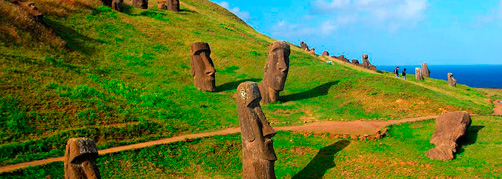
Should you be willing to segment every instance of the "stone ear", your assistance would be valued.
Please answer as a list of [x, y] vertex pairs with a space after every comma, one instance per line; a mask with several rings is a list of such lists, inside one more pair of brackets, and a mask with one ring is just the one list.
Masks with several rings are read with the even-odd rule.
[[195, 68], [194, 64], [194, 60], [192, 55], [190, 58], [190, 72], [192, 76], [195, 76], [195, 72], [194, 68]]

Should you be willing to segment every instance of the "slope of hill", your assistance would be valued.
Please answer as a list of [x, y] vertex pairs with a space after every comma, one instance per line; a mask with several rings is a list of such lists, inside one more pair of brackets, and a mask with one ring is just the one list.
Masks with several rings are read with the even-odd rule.
[[[54, 0], [35, 0], [36, 4], [45, 15], [44, 21], [47, 25], [27, 24], [16, 24], [15, 15], [0, 17], [0, 36], [2, 40], [0, 47], [0, 165], [63, 155], [65, 142], [70, 137], [85, 136], [96, 140], [99, 148], [104, 148], [182, 134], [216, 130], [232, 126], [238, 126], [236, 107], [233, 97], [237, 85], [243, 81], [261, 81], [268, 45], [274, 40], [257, 32], [237, 17], [218, 5], [205, 0], [181, 0], [182, 11], [178, 13], [157, 10], [155, 0], [150, 1], [151, 9], [143, 10], [126, 5], [124, 13], [115, 12], [93, 0], [58, 1]], [[290, 70], [285, 90], [281, 94], [281, 102], [262, 106], [270, 122], [275, 125], [298, 124], [313, 120], [351, 120], [394, 119], [437, 114], [448, 111], [465, 110], [479, 114], [490, 114], [493, 105], [484, 99], [485, 92], [465, 86], [449, 89], [444, 81], [429, 79], [425, 82], [403, 81], [388, 74], [375, 73], [345, 64], [337, 63], [330, 65], [324, 63], [317, 57], [311, 56], [293, 46], [290, 58]], [[189, 46], [195, 41], [204, 41], [210, 44], [216, 69], [217, 93], [207, 93], [194, 89], [189, 71]], [[17, 8], [6, 1], [0, 1], [1, 9], [12, 13]]]

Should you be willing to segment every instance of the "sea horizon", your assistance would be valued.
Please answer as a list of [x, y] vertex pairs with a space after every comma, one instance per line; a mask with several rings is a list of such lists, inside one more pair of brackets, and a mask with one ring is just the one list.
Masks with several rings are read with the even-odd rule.
[[[475, 65], [428, 65], [428, 67], [431, 72], [431, 78], [439, 79], [444, 80], [448, 80], [447, 75], [448, 73], [452, 73], [458, 84], [463, 84], [471, 87], [480, 88], [493, 88], [502, 89], [502, 65], [493, 65], [477, 64]], [[401, 76], [402, 69], [407, 68], [407, 74], [415, 74], [415, 67], [421, 67], [421, 63], [420, 65], [384, 65], [377, 66], [377, 69], [382, 71], [393, 72], [396, 66], [400, 66], [399, 72]]]

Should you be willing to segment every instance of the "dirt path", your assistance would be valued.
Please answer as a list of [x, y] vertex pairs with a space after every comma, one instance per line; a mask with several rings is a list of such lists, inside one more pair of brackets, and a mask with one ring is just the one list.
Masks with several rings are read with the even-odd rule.
[[495, 107], [494, 109], [494, 113], [491, 115], [502, 115], [502, 105], [501, 100], [497, 100], [495, 101], [494, 102]]
[[[325, 121], [299, 126], [291, 126], [273, 127], [278, 131], [289, 131], [312, 132], [324, 133], [345, 134], [352, 134], [356, 135], [371, 134], [375, 133], [384, 127], [389, 125], [409, 122], [413, 122], [436, 118], [438, 116], [429, 116], [427, 117], [409, 118], [400, 120], [382, 121]], [[99, 150], [100, 155], [115, 153], [122, 151], [131, 150], [172, 143], [189, 139], [208, 137], [218, 135], [226, 135], [240, 132], [240, 128], [236, 127], [237, 128], [230, 128], [219, 131], [184, 135], [175, 137], [152, 141], [122, 146]], [[55, 157], [57, 158], [52, 158], [16, 164], [4, 166], [0, 166], [0, 173], [11, 171], [28, 167], [47, 164], [49, 163], [63, 161], [64, 157]]]

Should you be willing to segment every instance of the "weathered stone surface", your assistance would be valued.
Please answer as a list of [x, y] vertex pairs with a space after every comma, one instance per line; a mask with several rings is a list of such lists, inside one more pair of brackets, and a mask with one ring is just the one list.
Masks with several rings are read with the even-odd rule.
[[350, 63], [350, 60], [344, 57], [344, 55], [339, 55], [341, 56], [331, 56], [334, 58], [341, 61], [345, 62]]
[[216, 71], [212, 60], [210, 57], [211, 51], [208, 43], [202, 42], [197, 42], [192, 44], [190, 48], [191, 50], [191, 63], [190, 61], [191, 69], [190, 67], [191, 74], [194, 78], [194, 86], [198, 89], [205, 91], [209, 91], [210, 92], [215, 91], [215, 75]]
[[98, 156], [98, 152], [95, 143], [91, 139], [83, 138], [72, 138], [67, 141], [66, 150], [64, 158], [64, 165], [65, 179], [100, 179], [101, 177], [98, 169], [96, 165], [96, 159]]
[[144, 9], [148, 9], [148, 0], [133, 0], [133, 3], [134, 7]]
[[36, 7], [34, 2], [25, 2], [17, 0], [13, 0], [10, 2], [19, 6], [27, 12], [35, 21], [39, 22], [43, 22], [43, 14], [39, 11], [37, 7]]
[[415, 74], [416, 80], [424, 80], [424, 77], [422, 75], [421, 69], [417, 67], [416, 69], [415, 67]]
[[454, 78], [452, 73], [448, 73], [448, 84], [453, 87], [456, 87], [457, 80]]
[[237, 89], [237, 99], [238, 113], [241, 129], [243, 162], [243, 179], [275, 179], [274, 163], [277, 159], [271, 138], [277, 133], [269, 124], [265, 117], [260, 105], [261, 95], [257, 84], [253, 82], [242, 82]]
[[310, 51], [309, 47], [308, 46], [305, 42], [301, 41], [300, 44], [300, 48], [306, 51]]
[[362, 57], [362, 67], [364, 67], [364, 68], [376, 71], [376, 66], [372, 65], [368, 59], [369, 58], [367, 54], [363, 54]]
[[422, 63], [422, 69], [421, 67], [422, 71], [422, 76], [425, 77], [430, 77], [430, 71], [428, 67], [428, 64], [426, 63]]
[[322, 56], [328, 56], [329, 58], [329, 52], [327, 51], [323, 51]]
[[311, 48], [309, 52], [309, 54], [313, 55], [317, 55], [315, 53], [315, 48]]
[[123, 0], [112, 0], [112, 7], [111, 5], [112, 9], [113, 9], [119, 12], [123, 12]]
[[432, 144], [436, 147], [426, 152], [426, 154], [429, 158], [439, 160], [450, 160], [454, 159], [454, 155], [457, 151], [458, 146], [457, 141], [460, 137], [466, 134], [468, 128], [471, 124], [471, 118], [468, 112], [462, 111], [457, 112], [453, 112], [444, 114], [440, 116], [436, 120], [436, 130], [432, 136], [430, 142]]
[[355, 65], [359, 65], [359, 61], [357, 59], [353, 59], [351, 63]]
[[287, 77], [289, 69], [289, 65], [290, 45], [285, 42], [281, 41], [275, 41], [270, 45], [267, 59], [266, 64], [264, 68], [264, 76], [263, 80], [259, 85], [260, 90], [262, 99], [260, 103], [264, 104], [276, 102], [279, 100], [279, 92], [283, 91]]
[[179, 12], [180, 10], [180, 5], [179, 0], [167, 0], [166, 7], [166, 9], [174, 12]]
[[158, 9], [164, 10], [167, 10], [167, 0], [158, 0], [158, 5], [157, 3]]

